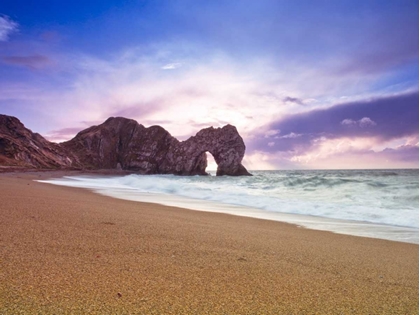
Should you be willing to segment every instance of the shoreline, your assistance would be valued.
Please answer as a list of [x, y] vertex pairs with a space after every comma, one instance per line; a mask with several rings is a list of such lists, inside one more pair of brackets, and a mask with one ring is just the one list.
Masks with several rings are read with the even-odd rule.
[[236, 314], [322, 313], [339, 314], [418, 314], [418, 245], [406, 243], [344, 235], [301, 228], [287, 223], [192, 210], [117, 199], [96, 194], [86, 189], [42, 184], [32, 180], [70, 175], [68, 172], [4, 173], [0, 175], [0, 223], [2, 232], [0, 239], [0, 308], [5, 314], [21, 312], [92, 314], [110, 313], [121, 314], [133, 313], [162, 314], [219, 314], [223, 313]]
[[183, 208], [192, 210], [226, 214], [230, 215], [288, 223], [297, 226], [315, 230], [328, 231], [333, 233], [388, 240], [415, 244], [419, 244], [419, 232], [418, 228], [363, 221], [344, 219], [332, 218], [320, 216], [269, 211], [251, 207], [201, 199], [190, 198], [177, 195], [158, 193], [144, 193], [134, 190], [115, 186], [107, 187], [90, 183], [86, 185], [83, 180], [79, 181], [84, 175], [107, 178], [109, 177], [126, 175], [127, 174], [100, 172], [71, 175], [74, 177], [81, 176], [78, 180], [63, 177], [39, 181], [45, 183], [70, 187], [77, 187], [87, 189], [102, 195], [120, 199]]

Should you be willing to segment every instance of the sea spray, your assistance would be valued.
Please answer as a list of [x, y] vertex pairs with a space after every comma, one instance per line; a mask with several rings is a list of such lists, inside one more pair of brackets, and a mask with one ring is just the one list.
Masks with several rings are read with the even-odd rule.
[[[105, 177], [89, 176], [68, 177], [52, 181], [51, 183], [90, 188], [109, 195], [111, 190], [122, 196], [124, 194], [137, 195], [136, 200], [152, 201], [159, 203], [171, 204], [168, 197], [173, 197], [172, 202], [177, 206], [182, 199], [188, 200], [188, 207], [200, 209], [199, 205], [206, 202], [206, 210], [212, 211], [211, 203], [234, 205], [258, 210], [265, 213], [267, 218], [276, 214], [293, 214], [337, 220], [378, 224], [419, 230], [419, 185], [418, 170], [295, 170], [293, 171], [254, 171], [252, 177], [181, 176], [165, 175], [134, 175]], [[147, 200], [140, 197], [148, 195]]]

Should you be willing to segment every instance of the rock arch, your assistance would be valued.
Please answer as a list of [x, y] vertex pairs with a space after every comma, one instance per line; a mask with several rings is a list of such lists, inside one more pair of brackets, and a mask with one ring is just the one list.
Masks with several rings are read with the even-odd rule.
[[218, 166], [216, 175], [229, 175], [233, 176], [246, 175], [251, 175], [241, 163], [245, 152], [245, 145], [235, 126], [227, 125], [222, 128], [209, 127], [200, 131], [194, 136], [184, 141], [179, 141], [170, 135], [164, 128], [157, 126], [145, 127], [134, 120], [121, 117], [111, 117], [99, 126], [94, 126], [80, 132], [71, 140], [59, 145], [72, 154], [73, 160], [84, 168], [95, 169], [114, 169], [118, 168], [143, 174], [206, 175], [207, 160], [206, 151], [212, 154]]
[[[206, 152], [212, 154], [218, 166], [216, 173], [217, 176], [226, 175], [234, 176], [247, 175], [251, 175], [241, 163], [245, 152], [245, 145], [235, 126], [227, 125], [222, 128], [217, 128], [209, 127], [198, 132], [195, 136], [191, 137], [185, 141], [179, 142], [171, 147], [168, 153], [168, 157], [165, 172], [183, 175], [206, 175], [205, 170], [207, 166], [207, 161]], [[170, 165], [173, 165], [175, 169], [172, 171]]]

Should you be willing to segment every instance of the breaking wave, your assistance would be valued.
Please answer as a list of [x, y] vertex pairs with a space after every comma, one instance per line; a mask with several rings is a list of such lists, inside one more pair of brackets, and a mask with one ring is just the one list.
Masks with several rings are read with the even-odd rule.
[[[418, 170], [368, 170], [306, 171], [254, 171], [252, 177], [233, 177], [199, 176], [185, 177], [169, 175], [131, 175], [119, 177], [91, 177], [87, 176], [69, 177], [62, 179], [62, 184], [99, 190], [110, 189], [124, 190], [140, 194], [155, 194], [155, 199], [159, 204], [159, 196], [169, 195], [187, 198], [199, 204], [200, 200], [255, 208], [273, 213], [284, 213], [305, 215], [344, 220], [350, 220], [414, 228], [418, 228], [419, 189]], [[58, 185], [60, 180], [53, 180]]]

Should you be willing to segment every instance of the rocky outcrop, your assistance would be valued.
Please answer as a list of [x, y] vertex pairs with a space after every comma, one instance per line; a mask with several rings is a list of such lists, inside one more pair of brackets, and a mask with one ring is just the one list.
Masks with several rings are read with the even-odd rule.
[[215, 128], [211, 127], [201, 130], [194, 136], [183, 142], [179, 142], [172, 144], [161, 166], [162, 172], [182, 175], [189, 174], [197, 174], [201, 175], [205, 174], [205, 170], [207, 165], [207, 158], [205, 152], [208, 152], [212, 154], [218, 166], [216, 176], [227, 175], [235, 176], [244, 175], [250, 175], [241, 162], [244, 156], [245, 150], [245, 144], [234, 126], [227, 125], [222, 128]]
[[207, 128], [202, 130], [188, 140], [180, 142], [160, 126], [145, 127], [134, 120], [120, 117], [111, 117], [99, 126], [93, 126], [78, 133], [72, 140], [59, 144], [51, 143], [39, 135], [33, 133], [24, 127], [17, 118], [0, 115], [0, 164], [7, 165], [21, 165], [26, 167], [43, 168], [117, 169], [121, 169], [143, 174], [206, 175], [207, 159], [206, 152], [211, 153], [218, 165], [217, 175], [250, 175], [241, 162], [245, 152], [245, 144], [234, 126], [228, 125], [221, 128]]
[[48, 141], [40, 135], [26, 128], [17, 118], [0, 114], [0, 166], [14, 166], [26, 168], [56, 169], [77, 167], [81, 166], [74, 160], [70, 154], [59, 145]]
[[168, 151], [171, 146], [179, 142], [160, 126], [154, 126], [147, 128], [139, 124], [134, 120], [120, 117], [116, 118], [111, 117], [101, 125], [91, 127], [78, 133], [75, 138], [61, 144], [62, 147], [73, 153], [79, 163], [90, 169], [114, 169], [119, 168], [145, 174], [157, 174], [162, 173], [159, 167], [163, 162]]
[[144, 174], [206, 175], [207, 160], [206, 152], [210, 152], [218, 165], [217, 175], [250, 175], [241, 162], [245, 152], [245, 144], [234, 126], [228, 125], [222, 128], [206, 128], [187, 140], [182, 142], [171, 136], [166, 130], [159, 126], [154, 126], [147, 128], [133, 120], [120, 117], [115, 118], [111, 117], [99, 126], [94, 126], [82, 131], [71, 140], [60, 144], [67, 150], [72, 152], [78, 163], [93, 169], [102, 168], [100, 169], [119, 168]]

